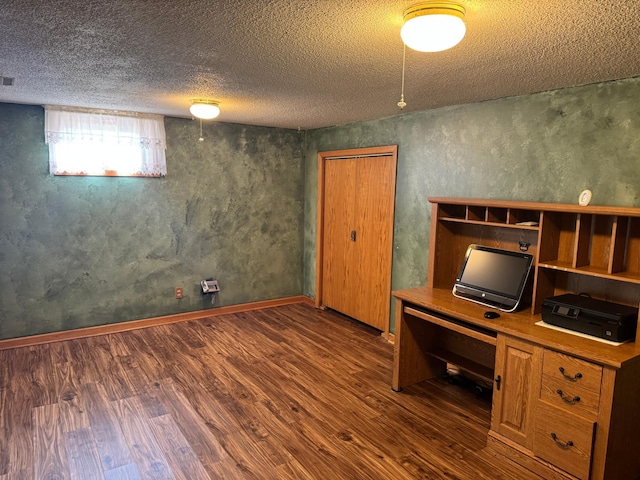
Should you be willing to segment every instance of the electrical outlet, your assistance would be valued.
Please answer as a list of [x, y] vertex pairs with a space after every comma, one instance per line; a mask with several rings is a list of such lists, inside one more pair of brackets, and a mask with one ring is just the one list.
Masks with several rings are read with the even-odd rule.
[[183, 288], [181, 287], [176, 287], [175, 290], [175, 298], [178, 299], [182, 299], [183, 297]]

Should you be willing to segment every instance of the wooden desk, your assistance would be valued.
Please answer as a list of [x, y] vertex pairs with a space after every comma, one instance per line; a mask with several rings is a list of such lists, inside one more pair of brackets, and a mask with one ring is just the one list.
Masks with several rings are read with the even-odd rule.
[[396, 299], [396, 333], [392, 388], [397, 391], [443, 372], [448, 361], [462, 370], [494, 384], [491, 427], [487, 444], [546, 478], [633, 479], [640, 477], [640, 383], [640, 347], [635, 342], [614, 346], [535, 325], [542, 317], [529, 311], [505, 313], [495, 320], [484, 319], [485, 307], [454, 297], [449, 289], [421, 287], [393, 292]]

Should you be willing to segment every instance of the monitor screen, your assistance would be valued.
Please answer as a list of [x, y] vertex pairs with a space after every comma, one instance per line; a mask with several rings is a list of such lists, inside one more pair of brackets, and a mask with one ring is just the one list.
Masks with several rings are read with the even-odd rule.
[[521, 299], [533, 260], [533, 255], [472, 244], [468, 247], [463, 264], [454, 286], [453, 295], [507, 311], [515, 310]]

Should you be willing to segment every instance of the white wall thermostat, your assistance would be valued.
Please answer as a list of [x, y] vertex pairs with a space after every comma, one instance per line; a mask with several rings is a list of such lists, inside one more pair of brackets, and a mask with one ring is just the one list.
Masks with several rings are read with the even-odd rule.
[[590, 202], [592, 198], [592, 193], [590, 190], [586, 189], [581, 192], [579, 198], [579, 202], [578, 202], [580, 206], [587, 206]]

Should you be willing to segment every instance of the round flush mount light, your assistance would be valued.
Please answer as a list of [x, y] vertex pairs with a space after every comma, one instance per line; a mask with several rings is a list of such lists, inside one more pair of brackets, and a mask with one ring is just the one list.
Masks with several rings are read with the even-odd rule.
[[208, 120], [216, 118], [220, 113], [219, 103], [214, 101], [206, 100], [194, 100], [190, 108], [190, 113], [196, 118], [204, 120]]
[[437, 52], [449, 49], [458, 44], [465, 37], [466, 29], [464, 21], [465, 8], [457, 4], [448, 2], [423, 2], [407, 8], [404, 13], [404, 24], [401, 30], [401, 37], [406, 46], [415, 50], [423, 52]]

